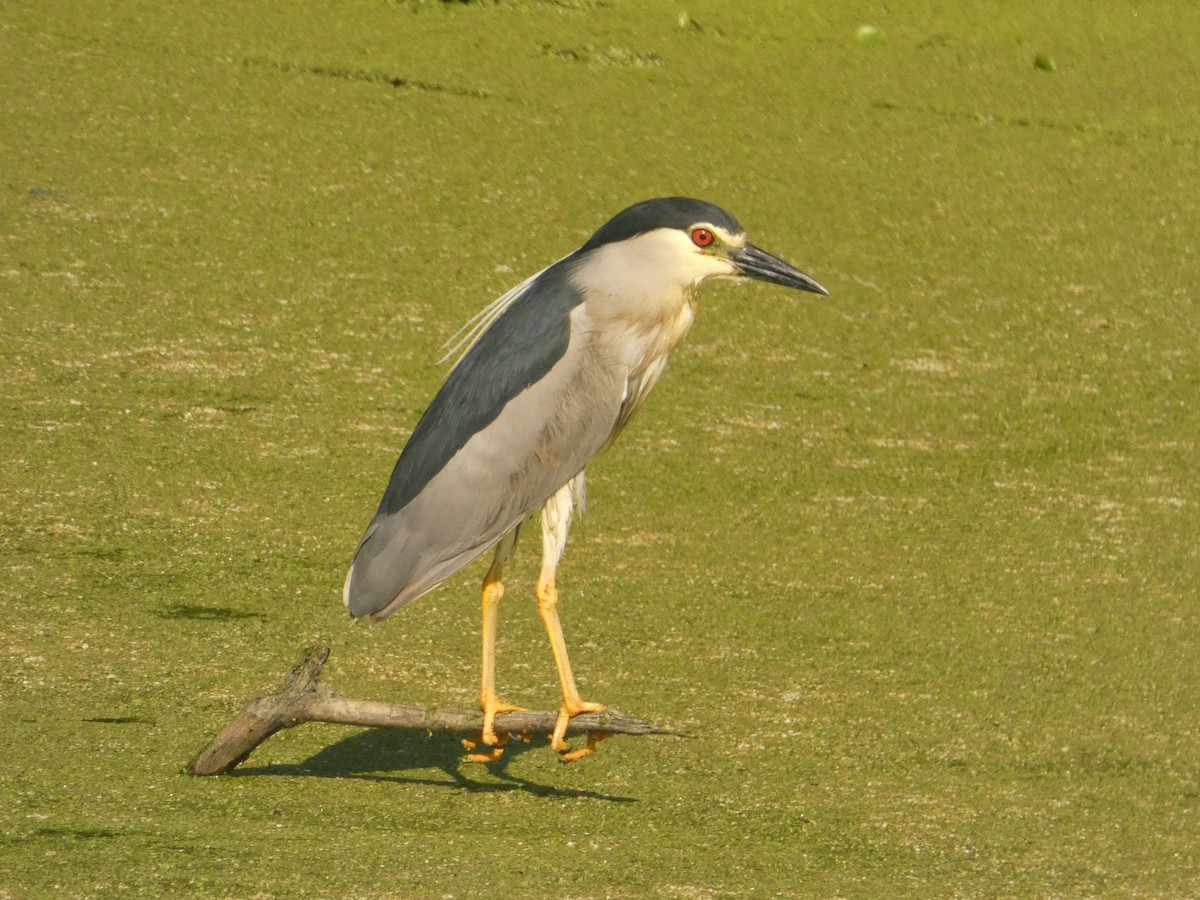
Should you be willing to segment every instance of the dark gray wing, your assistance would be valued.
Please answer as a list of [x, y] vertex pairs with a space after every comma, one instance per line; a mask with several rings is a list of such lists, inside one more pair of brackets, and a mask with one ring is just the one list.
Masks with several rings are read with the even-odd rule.
[[624, 373], [611, 371], [590, 340], [581, 295], [570, 279], [570, 256], [544, 272], [478, 339], [456, 366], [420, 420], [396, 464], [381, 503], [360, 544], [346, 581], [345, 600], [353, 615], [384, 616], [444, 580], [513, 528], [586, 465], [613, 429], [624, 392]]
[[454, 368], [419, 421], [397, 461], [375, 517], [393, 514], [407, 505], [470, 439], [489, 425], [511, 399], [543, 377], [567, 349], [569, 337], [569, 313], [583, 298], [567, 278], [567, 265], [561, 263], [543, 273], [540, 281], [512, 304], [494, 324], [483, 332]]

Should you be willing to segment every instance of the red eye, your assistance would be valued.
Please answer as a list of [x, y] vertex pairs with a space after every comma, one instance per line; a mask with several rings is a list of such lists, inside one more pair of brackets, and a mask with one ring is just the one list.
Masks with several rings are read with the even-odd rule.
[[703, 248], [710, 246], [713, 242], [715, 238], [713, 233], [709, 230], [704, 228], [696, 228], [691, 233], [691, 239], [696, 246]]

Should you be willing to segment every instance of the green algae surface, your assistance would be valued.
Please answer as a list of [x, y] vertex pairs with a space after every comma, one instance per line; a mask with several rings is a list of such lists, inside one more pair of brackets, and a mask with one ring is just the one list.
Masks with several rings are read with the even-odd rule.
[[[1200, 893], [1200, 306], [1197, 295], [1200, 176], [1200, 17], [1191, 3], [663, 3], [607, 2], [183, 4], [50, 2], [0, 10], [0, 897], [332, 897], [1185, 896]], [[820, 279], [833, 297], [804, 297], [764, 285], [709, 287], [690, 338], [621, 442], [591, 466], [589, 514], [576, 526], [560, 577], [564, 622], [583, 693], [686, 735], [612, 739], [585, 762], [564, 766], [539, 737], [489, 767], [468, 765], [452, 738], [311, 725], [276, 735], [229, 777], [187, 778], [186, 760], [316, 639], [333, 645], [327, 677], [346, 696], [465, 707], [476, 700], [479, 563], [381, 625], [349, 624], [339, 599], [340, 581], [397, 453], [445, 371], [438, 347], [484, 303], [576, 246], [613, 213], [640, 198], [679, 193], [714, 201], [737, 214], [755, 241]], [[532, 599], [539, 544], [531, 527], [511, 564], [498, 654], [504, 696], [543, 709], [557, 702], [553, 667]]]

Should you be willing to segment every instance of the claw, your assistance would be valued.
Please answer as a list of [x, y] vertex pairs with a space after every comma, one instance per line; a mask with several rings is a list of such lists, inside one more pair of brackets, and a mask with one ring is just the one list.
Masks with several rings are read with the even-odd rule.
[[[473, 763], [487, 763], [499, 761], [502, 757], [505, 745], [509, 738], [509, 733], [502, 733], [485, 752], [477, 753], [468, 753], [466, 760]], [[485, 743], [482, 732], [473, 739], [463, 739], [462, 744], [465, 750], [474, 750], [479, 743]]]
[[490, 746], [495, 745], [501, 740], [493, 728], [496, 715], [503, 713], [525, 711], [524, 707], [499, 701], [497, 697], [483, 699], [481, 706], [484, 716], [483, 725], [480, 735], [480, 742]]
[[609, 733], [593, 732], [589, 732], [587, 736], [587, 741], [586, 746], [577, 749], [573, 751], [563, 753], [562, 758], [563, 762], [572, 762], [577, 761], [591, 755], [596, 751], [596, 744], [613, 736]]
[[568, 752], [569, 748], [565, 740], [565, 735], [570, 719], [577, 715], [585, 713], [599, 712], [604, 708], [602, 704], [584, 701], [576, 699], [572, 701], [564, 699], [559, 711], [554, 731], [550, 737], [551, 748], [557, 752], [562, 753]]
[[481, 764], [491, 763], [499, 761], [503, 755], [503, 748], [499, 747], [493, 747], [486, 753], [470, 753], [465, 758], [467, 762]]

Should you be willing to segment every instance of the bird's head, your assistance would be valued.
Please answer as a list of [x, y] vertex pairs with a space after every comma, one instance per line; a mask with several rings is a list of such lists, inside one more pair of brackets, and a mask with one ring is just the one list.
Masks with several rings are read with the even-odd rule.
[[827, 296], [828, 292], [818, 282], [789, 264], [749, 243], [744, 229], [732, 215], [713, 204], [688, 198], [673, 197], [642, 201], [622, 211], [605, 224], [580, 249], [579, 254], [593, 253], [612, 283], [620, 284], [624, 290], [660, 291], [673, 287], [691, 291], [710, 278], [755, 279]]

